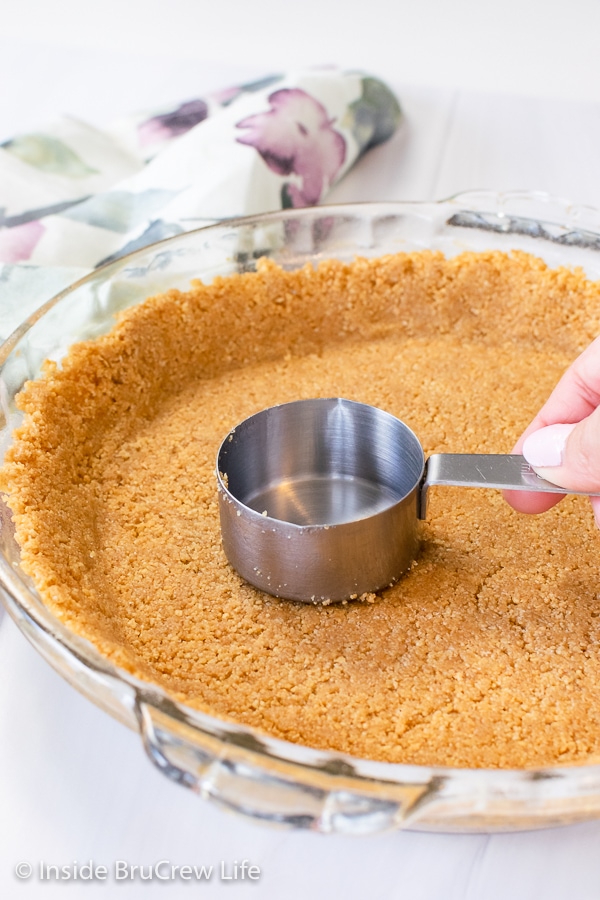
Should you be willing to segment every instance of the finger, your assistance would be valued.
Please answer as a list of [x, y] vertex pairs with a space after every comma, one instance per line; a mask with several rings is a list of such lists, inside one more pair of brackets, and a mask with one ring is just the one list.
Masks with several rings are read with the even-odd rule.
[[523, 444], [523, 454], [538, 475], [569, 490], [589, 493], [600, 492], [600, 408], [596, 408], [591, 415], [576, 424], [553, 424], [529, 435]]
[[563, 499], [564, 494], [557, 494], [542, 492], [516, 491], [506, 490], [502, 492], [505, 499], [512, 508], [519, 512], [530, 514], [539, 514], [547, 511]]
[[[517, 446], [537, 474], [549, 481], [564, 487], [571, 487], [560, 480], [560, 473], [566, 444], [570, 435], [578, 425], [561, 423], [543, 427], [533, 431], [527, 430], [521, 438]], [[534, 514], [545, 512], [551, 508], [563, 498], [564, 494], [550, 494], [543, 492], [534, 492], [506, 491], [503, 496], [516, 511]]]
[[[531, 435], [551, 425], [576, 423], [590, 416], [600, 405], [600, 338], [598, 336], [574, 362], [564, 374], [540, 411], [520, 437], [513, 449], [512, 453], [522, 453], [525, 442]], [[564, 495], [557, 494], [504, 491], [503, 496], [515, 510], [527, 513], [542, 513], [554, 506]], [[593, 508], [597, 509], [600, 517], [600, 503]]]
[[[517, 511], [529, 514], [540, 514], [547, 511], [563, 499], [564, 494], [554, 494], [543, 492], [513, 491], [507, 490], [502, 492], [505, 500]], [[523, 447], [530, 435], [540, 432], [545, 426], [539, 414], [520, 437], [512, 451], [514, 453], [523, 453]]]

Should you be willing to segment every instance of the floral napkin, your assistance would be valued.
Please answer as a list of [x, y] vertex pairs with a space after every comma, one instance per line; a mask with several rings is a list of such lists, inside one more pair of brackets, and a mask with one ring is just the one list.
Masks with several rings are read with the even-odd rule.
[[0, 145], [0, 340], [6, 337], [26, 316], [55, 293], [91, 269], [149, 243], [229, 217], [316, 204], [368, 149], [391, 137], [401, 120], [400, 106], [392, 91], [378, 79], [361, 73], [323, 68], [267, 77], [169, 108], [129, 117], [102, 131], [75, 119], [63, 118], [37, 132], [18, 136]]

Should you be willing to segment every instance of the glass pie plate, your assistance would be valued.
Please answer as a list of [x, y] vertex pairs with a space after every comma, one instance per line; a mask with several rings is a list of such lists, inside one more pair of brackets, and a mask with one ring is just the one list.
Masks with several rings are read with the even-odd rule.
[[[247, 727], [198, 712], [175, 702], [156, 684], [140, 681], [104, 658], [91, 643], [70, 631], [45, 606], [28, 576], [22, 571], [10, 511], [0, 497], [0, 585], [7, 611], [36, 649], [71, 685], [121, 722], [139, 732], [146, 754], [168, 778], [227, 808], [261, 821], [324, 832], [364, 834], [399, 828], [454, 831], [512, 830], [550, 826], [600, 817], [600, 765], [560, 766], [536, 770], [475, 770], [382, 763], [288, 743]], [[344, 205], [285, 211], [226, 222], [172, 238], [131, 254], [93, 272], [45, 304], [16, 330], [0, 349], [0, 452], [4, 453], [21, 418], [13, 400], [26, 380], [38, 377], [44, 359], [60, 360], [73, 342], [101, 335], [112, 328], [115, 313], [171, 287], [187, 288], [192, 277], [208, 281], [218, 275], [251, 271], [259, 257], [268, 256], [289, 270], [330, 257], [343, 259], [427, 248], [439, 249], [449, 256], [466, 250], [521, 249], [545, 259], [551, 265], [581, 266], [592, 280], [600, 278], [600, 213], [543, 195], [516, 193], [500, 195], [482, 192], [461, 195], [439, 203], [385, 203]]]

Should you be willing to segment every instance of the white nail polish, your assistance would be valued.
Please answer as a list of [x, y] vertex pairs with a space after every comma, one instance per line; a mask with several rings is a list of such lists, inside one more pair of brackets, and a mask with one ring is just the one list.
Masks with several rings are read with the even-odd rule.
[[523, 456], [532, 467], [556, 467], [562, 464], [564, 451], [568, 437], [575, 428], [575, 424], [556, 424], [542, 428], [528, 436], [523, 445]]

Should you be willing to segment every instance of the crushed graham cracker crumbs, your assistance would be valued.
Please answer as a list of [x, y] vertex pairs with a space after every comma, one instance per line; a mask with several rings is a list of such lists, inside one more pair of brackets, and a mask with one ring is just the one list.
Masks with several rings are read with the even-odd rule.
[[599, 540], [586, 498], [568, 497], [544, 516], [528, 517], [510, 510], [497, 492], [443, 488], [432, 491], [419, 559], [404, 579], [365, 601], [323, 607], [278, 600], [251, 588], [229, 567], [221, 547], [214, 465], [219, 442], [237, 422], [266, 406], [303, 398], [341, 396], [378, 406], [403, 419], [420, 437], [426, 452], [507, 452], [572, 360], [600, 330], [600, 287], [575, 270], [551, 270], [529, 254], [468, 253], [449, 260], [432, 251], [344, 263], [331, 261], [289, 273], [264, 260], [256, 271], [153, 297], [122, 315], [110, 335], [74, 346], [60, 368], [48, 363], [43, 377], [25, 387], [18, 401], [27, 414], [6, 459], [1, 479], [14, 514], [23, 562], [48, 606], [72, 629], [90, 639], [108, 658], [192, 706], [294, 742], [384, 761], [474, 767], [525, 767], [596, 760], [600, 749], [600, 623]]

